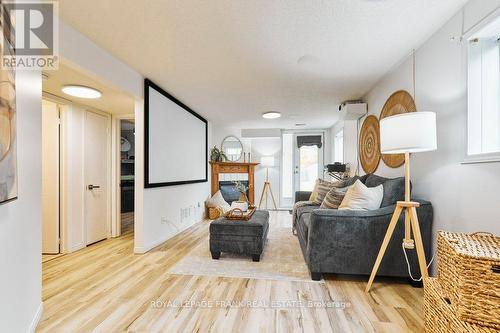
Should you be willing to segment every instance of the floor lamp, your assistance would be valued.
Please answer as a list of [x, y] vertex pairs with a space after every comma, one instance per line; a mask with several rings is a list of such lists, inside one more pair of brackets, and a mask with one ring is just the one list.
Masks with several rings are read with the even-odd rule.
[[274, 205], [274, 209], [277, 209], [277, 207], [273, 193], [271, 187], [271, 183], [269, 182], [268, 173], [270, 167], [274, 167], [274, 157], [272, 156], [262, 156], [261, 159], [260, 164], [261, 166], [266, 168], [266, 177], [262, 191], [260, 200], [259, 205], [259, 209], [261, 208], [262, 202], [265, 195], [265, 207], [267, 210], [268, 194], [270, 193]]
[[[411, 249], [416, 248], [419, 265], [422, 277], [426, 278], [428, 275], [425, 253], [422, 241], [416, 208], [419, 207], [419, 203], [410, 201], [410, 153], [416, 153], [435, 150], [437, 149], [436, 129], [436, 114], [432, 112], [411, 112], [385, 118], [380, 121], [380, 130], [381, 152], [385, 154], [405, 154], [405, 201], [398, 201], [376, 260], [367, 285], [365, 291], [369, 291], [392, 235], [400, 216], [403, 211], [405, 212], [405, 235], [403, 241], [403, 246], [407, 249]], [[414, 241], [411, 237], [411, 231], [413, 231]]]

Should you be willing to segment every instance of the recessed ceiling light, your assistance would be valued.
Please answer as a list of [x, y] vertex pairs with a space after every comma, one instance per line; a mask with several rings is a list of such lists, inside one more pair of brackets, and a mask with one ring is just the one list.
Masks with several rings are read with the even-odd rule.
[[102, 93], [96, 89], [90, 87], [78, 85], [67, 85], [62, 88], [62, 92], [68, 95], [81, 98], [92, 99], [100, 98], [102, 95]]
[[282, 117], [280, 112], [273, 111], [269, 111], [271, 112], [266, 112], [262, 114], [262, 117], [266, 119], [274, 119]]

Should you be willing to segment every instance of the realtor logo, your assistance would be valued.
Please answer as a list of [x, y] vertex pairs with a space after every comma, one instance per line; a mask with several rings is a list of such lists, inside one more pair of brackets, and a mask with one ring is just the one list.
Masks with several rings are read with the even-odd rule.
[[28, 1], [0, 0], [1, 8], [1, 18], [0, 22], [3, 36], [2, 41], [2, 67], [15, 68], [53, 70], [58, 69], [58, 5], [57, 1]]

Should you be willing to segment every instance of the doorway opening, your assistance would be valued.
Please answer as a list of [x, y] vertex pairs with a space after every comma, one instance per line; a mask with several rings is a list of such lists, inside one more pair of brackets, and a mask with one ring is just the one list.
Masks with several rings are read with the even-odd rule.
[[134, 178], [135, 170], [135, 123], [133, 119], [122, 119], [120, 122], [120, 161], [119, 165], [120, 173], [120, 234], [124, 234], [133, 232], [134, 224], [134, 190], [135, 182]]
[[324, 132], [283, 132], [282, 137], [282, 169], [281, 194], [280, 203], [282, 207], [289, 208], [293, 206], [295, 194], [296, 191], [312, 191], [318, 178], [323, 178], [324, 162]]

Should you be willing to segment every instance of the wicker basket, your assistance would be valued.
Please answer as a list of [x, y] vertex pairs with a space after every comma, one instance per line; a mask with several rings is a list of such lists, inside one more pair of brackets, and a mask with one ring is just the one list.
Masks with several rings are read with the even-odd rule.
[[498, 331], [489, 327], [477, 325], [460, 320], [456, 315], [450, 300], [445, 297], [442, 289], [436, 278], [427, 278], [424, 284], [424, 309], [425, 331], [429, 333], [493, 333]]
[[450, 300], [459, 319], [480, 325], [500, 329], [500, 237], [482, 233], [470, 234], [443, 232], [438, 232], [438, 279], [444, 293]]
[[222, 216], [223, 216], [223, 210], [220, 208], [214, 208], [208, 207], [208, 217], [210, 220], [214, 220]]

